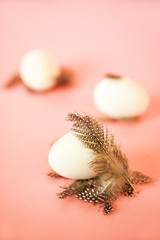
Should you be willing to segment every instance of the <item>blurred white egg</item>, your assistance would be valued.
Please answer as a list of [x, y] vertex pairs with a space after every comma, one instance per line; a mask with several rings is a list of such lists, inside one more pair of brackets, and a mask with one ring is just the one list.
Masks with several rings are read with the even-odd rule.
[[44, 91], [49, 89], [55, 86], [56, 84], [56, 79], [59, 75], [60, 74], [60, 70], [59, 68], [48, 53], [42, 50], [35, 49], [27, 53], [22, 59], [19, 70], [20, 76], [24, 84], [29, 88], [35, 91]]
[[117, 119], [129, 118], [133, 118], [136, 117], [144, 112], [147, 108], [149, 104], [149, 99], [148, 95], [143, 88], [133, 81], [127, 78], [109, 74], [97, 84], [94, 91], [94, 101], [98, 109], [105, 115], [110, 118]]
[[95, 176], [95, 173], [90, 169], [89, 164], [93, 158], [93, 154], [92, 150], [85, 148], [83, 144], [78, 140], [76, 136], [74, 136], [71, 131], [70, 133], [68, 133], [62, 137], [54, 144], [50, 150], [48, 159], [51, 167], [55, 172], [62, 176], [73, 179], [86, 179], [91, 178]]

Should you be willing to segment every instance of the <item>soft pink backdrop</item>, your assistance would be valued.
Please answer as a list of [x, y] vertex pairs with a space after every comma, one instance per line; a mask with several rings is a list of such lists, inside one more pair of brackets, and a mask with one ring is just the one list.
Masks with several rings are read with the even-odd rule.
[[[64, 240], [68, 239], [107, 240], [160, 240], [160, 227], [159, 223], [160, 215], [160, 117], [160, 72], [159, 68], [160, 60], [160, 1], [141, 1], [135, 0], [131, 1], [121, 0], [105, 1], [78, 0], [54, 1], [0, 0], [0, 7], [0, 154], [0, 240], [46, 240], [57, 239]], [[69, 131], [69, 125], [65, 120], [67, 112], [78, 111], [84, 111], [96, 115], [100, 114], [95, 107], [91, 96], [95, 85], [107, 71], [123, 74], [133, 79], [142, 85], [148, 91], [151, 101], [148, 111], [135, 123], [110, 122], [106, 123], [113, 130], [127, 155], [131, 167], [152, 176], [154, 180], [152, 184], [138, 187], [140, 194], [130, 199], [123, 197], [114, 203], [115, 209], [114, 213], [104, 217], [97, 207], [84, 203], [73, 198], [64, 201], [57, 198], [56, 193], [60, 191], [59, 185], [64, 185], [67, 181], [50, 179], [45, 174], [50, 170], [47, 158], [50, 142]], [[9, 90], [3, 88], [4, 83], [18, 68], [21, 58], [26, 52], [35, 47], [45, 48], [62, 65], [74, 70], [76, 84], [70, 87], [62, 87], [46, 94], [33, 94], [29, 92], [21, 85]]]

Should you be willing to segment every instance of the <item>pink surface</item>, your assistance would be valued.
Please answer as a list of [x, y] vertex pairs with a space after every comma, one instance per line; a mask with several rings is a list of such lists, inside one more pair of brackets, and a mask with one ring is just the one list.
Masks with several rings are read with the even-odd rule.
[[[103, 1], [70, 1], [18, 1], [0, 0], [0, 7], [0, 106], [0, 150], [0, 197], [0, 240], [40, 240], [63, 239], [78, 240], [85, 239], [92, 240], [103, 239], [114, 240], [118, 239], [127, 240], [160, 240], [160, 235], [160, 150], [160, 104], [159, 85], [160, 73], [159, 69], [160, 55], [159, 43], [160, 39], [160, 1], [127, 1], [123, 0]], [[123, 197], [114, 203], [115, 212], [105, 217], [98, 208], [73, 198], [64, 201], [57, 198], [56, 193], [60, 191], [59, 186], [67, 183], [63, 180], [56, 180], [48, 178], [45, 173], [50, 171], [47, 158], [50, 142], [69, 131], [69, 124], [65, 122], [67, 112], [78, 111], [84, 111], [95, 115], [99, 114], [93, 103], [92, 94], [96, 82], [108, 71], [123, 74], [133, 79], [145, 87], [151, 97], [151, 103], [149, 109], [139, 121], [134, 123], [110, 122], [106, 123], [115, 133], [125, 152], [128, 157], [131, 168], [152, 176], [154, 180], [152, 184], [137, 187], [141, 194], [131, 199]], [[8, 90], [3, 88], [4, 83], [18, 68], [21, 57], [28, 51], [36, 47], [41, 47], [49, 51], [57, 60], [60, 64], [72, 69], [75, 73], [75, 80], [77, 84], [71, 87], [62, 87], [47, 94], [32, 94], [21, 86]]]

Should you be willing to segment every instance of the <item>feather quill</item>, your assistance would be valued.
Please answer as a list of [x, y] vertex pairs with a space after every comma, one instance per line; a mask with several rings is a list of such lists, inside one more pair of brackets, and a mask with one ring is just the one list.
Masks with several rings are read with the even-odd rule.
[[[91, 169], [96, 173], [96, 177], [90, 179], [78, 180], [74, 181], [70, 186], [64, 187], [64, 191], [58, 194], [59, 198], [63, 199], [69, 196], [75, 195], [79, 199], [88, 202], [92, 202], [95, 204], [99, 204], [104, 206], [104, 213], [107, 214], [113, 210], [110, 202], [116, 199], [121, 194], [128, 196], [133, 196], [137, 191], [133, 184], [147, 183], [151, 181], [151, 178], [142, 174], [142, 173], [130, 170], [128, 163], [127, 157], [122, 152], [120, 146], [116, 144], [114, 137], [104, 125], [92, 117], [86, 114], [83, 115], [70, 113], [69, 112], [67, 120], [73, 123], [71, 129], [72, 133], [76, 136], [78, 140], [82, 142], [86, 148], [92, 150], [93, 154], [93, 159], [90, 164]], [[49, 174], [50, 176], [54, 176], [54, 174]]]

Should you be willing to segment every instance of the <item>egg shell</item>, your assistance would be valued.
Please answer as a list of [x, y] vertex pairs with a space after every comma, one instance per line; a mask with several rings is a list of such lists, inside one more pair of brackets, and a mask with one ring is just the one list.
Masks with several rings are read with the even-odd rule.
[[147, 109], [149, 102], [149, 98], [146, 92], [138, 84], [131, 80], [127, 78], [120, 78], [116, 79], [108, 78], [103, 78], [96, 86], [94, 92], [94, 101], [98, 109], [105, 115], [111, 118], [119, 119], [124, 118], [132, 118], [137, 116], [141, 114]]
[[42, 50], [36, 49], [27, 53], [22, 59], [20, 66], [19, 73], [22, 80], [27, 87], [35, 91], [44, 91], [49, 89], [55, 86], [56, 84], [56, 79], [59, 75], [60, 74], [60, 70], [56, 63], [53, 60], [49, 54]]
[[86, 179], [91, 178], [95, 176], [95, 174], [92, 170], [89, 165], [93, 158], [93, 151], [88, 149], [84, 147], [83, 142], [82, 144], [80, 140], [70, 132], [71, 133], [68, 133], [62, 137], [54, 144], [50, 150], [48, 159], [51, 168], [60, 175], [67, 178], [76, 179]]

